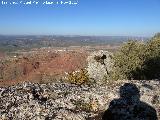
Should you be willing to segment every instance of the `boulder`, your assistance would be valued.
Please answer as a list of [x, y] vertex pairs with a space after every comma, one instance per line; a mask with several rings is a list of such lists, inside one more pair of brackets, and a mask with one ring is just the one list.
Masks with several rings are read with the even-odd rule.
[[113, 57], [112, 59], [113, 54], [107, 51], [99, 50], [101, 51], [97, 51], [90, 54], [90, 56], [88, 56], [87, 60], [88, 64], [87, 69], [89, 76], [92, 79], [96, 81], [94, 82], [101, 84], [104, 77], [105, 76], [109, 76], [110, 72], [113, 71]]

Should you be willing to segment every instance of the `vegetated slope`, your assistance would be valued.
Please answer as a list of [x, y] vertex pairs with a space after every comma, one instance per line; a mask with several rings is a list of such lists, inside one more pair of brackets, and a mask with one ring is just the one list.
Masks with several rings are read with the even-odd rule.
[[18, 58], [12, 59], [10, 61], [6, 62], [7, 61], [1, 62], [0, 68], [1, 72], [0, 86], [1, 85], [10, 85], [18, 83], [24, 81], [42, 82], [46, 82], [43, 80], [54, 80], [52, 79], [63, 77], [65, 74], [65, 72], [71, 72], [82, 68], [86, 65], [86, 61], [87, 53], [78, 51], [77, 52], [73, 51], [66, 52], [66, 51], [57, 52], [53, 51], [54, 52], [44, 51], [37, 51], [36, 53], [32, 53], [28, 55], [22, 56]]

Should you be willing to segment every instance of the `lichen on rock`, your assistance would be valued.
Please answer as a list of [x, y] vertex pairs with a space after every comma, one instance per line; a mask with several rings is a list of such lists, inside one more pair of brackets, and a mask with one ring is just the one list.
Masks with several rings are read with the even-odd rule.
[[113, 62], [114, 64], [112, 57], [113, 59], [113, 54], [107, 51], [99, 50], [101, 51], [98, 51], [91, 53], [89, 57], [87, 59], [88, 64], [87, 69], [89, 76], [92, 79], [96, 81], [94, 82], [101, 84], [104, 77], [105, 76], [109, 76], [110, 74], [113, 70]]

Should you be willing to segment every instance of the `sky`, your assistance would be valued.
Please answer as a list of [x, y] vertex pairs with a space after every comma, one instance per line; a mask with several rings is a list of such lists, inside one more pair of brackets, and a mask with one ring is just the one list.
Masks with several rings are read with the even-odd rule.
[[[54, 5], [56, 4], [49, 5], [37, 4], [26, 5], [20, 4], [16, 5], [4, 4], [1, 3], [7, 1], [11, 3], [14, 2], [21, 1], [15, 0], [0, 0], [0, 34], [11, 35], [56, 35], [54, 34], [61, 35], [94, 35], [117, 36], [153, 36], [155, 33], [160, 32], [160, 0], [72, 0], [72, 2], [77, 1], [78, 4], [73, 5], [65, 4], [60, 4]], [[54, 2], [61, 0], [49, 0]], [[41, 3], [47, 0], [44, 0], [40, 0]], [[21, 0], [22, 2], [26, 2], [26, 0]], [[61, 1], [65, 2], [68, 0], [62, 0]], [[32, 2], [35, 0], [31, 0]]]

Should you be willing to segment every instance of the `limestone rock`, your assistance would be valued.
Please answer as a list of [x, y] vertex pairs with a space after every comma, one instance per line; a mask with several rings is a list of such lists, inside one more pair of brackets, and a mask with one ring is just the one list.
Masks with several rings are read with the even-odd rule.
[[101, 51], [96, 52], [98, 51], [92, 53], [87, 59], [88, 65], [87, 70], [89, 74], [89, 77], [94, 79], [96, 82], [97, 83], [101, 83], [102, 78], [103, 79], [105, 75], [109, 75], [109, 74], [113, 69], [113, 60], [112, 58], [113, 54], [107, 51], [99, 50]]
[[159, 109], [159, 105], [160, 91], [159, 93], [160, 81], [158, 80], [144, 81], [135, 81], [137, 80], [131, 81], [126, 80], [124, 81], [116, 81], [109, 85], [104, 85], [106, 84], [101, 85], [97, 84], [88, 86], [88, 85], [83, 86], [79, 86], [61, 82], [44, 84], [31, 83], [27, 82], [13, 86], [5, 87], [0, 87], [0, 119], [4, 119], [9, 120], [9, 119], [16, 120], [22, 119], [27, 120], [27, 119], [31, 120], [53, 120], [51, 119], [57, 120], [61, 119], [66, 120], [85, 120], [90, 119], [94, 120], [94, 118], [99, 119], [103, 116], [98, 116], [99, 112], [104, 111], [109, 107], [109, 103], [114, 99], [119, 98], [119, 89], [123, 84], [128, 83], [133, 83], [139, 88], [140, 92], [141, 101], [145, 102], [153, 107], [157, 110], [157, 114], [160, 118]]

